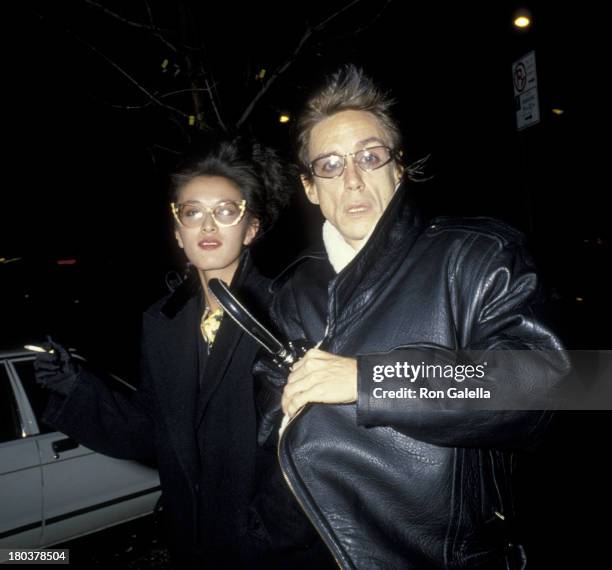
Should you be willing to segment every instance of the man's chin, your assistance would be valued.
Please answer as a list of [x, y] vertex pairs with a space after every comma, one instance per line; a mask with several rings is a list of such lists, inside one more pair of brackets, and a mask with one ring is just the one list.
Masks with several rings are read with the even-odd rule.
[[339, 230], [346, 242], [360, 242], [366, 238], [367, 238], [374, 225], [374, 221], [370, 220], [364, 220], [357, 223], [348, 224]]
[[369, 231], [364, 233], [352, 233], [349, 235], [343, 236], [345, 242], [358, 251], [364, 245], [367, 240], [369, 236]]

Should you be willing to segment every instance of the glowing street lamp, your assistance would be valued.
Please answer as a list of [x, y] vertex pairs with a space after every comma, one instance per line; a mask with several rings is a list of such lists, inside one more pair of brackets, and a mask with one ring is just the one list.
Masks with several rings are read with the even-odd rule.
[[524, 16], [520, 16], [520, 17], [515, 18], [514, 23], [515, 26], [519, 28], [525, 28], [529, 26], [531, 22], [530, 19]]
[[516, 12], [513, 19], [513, 23], [516, 28], [522, 29], [526, 29], [531, 25], [532, 19], [531, 15], [529, 11], [525, 9], [521, 9]]

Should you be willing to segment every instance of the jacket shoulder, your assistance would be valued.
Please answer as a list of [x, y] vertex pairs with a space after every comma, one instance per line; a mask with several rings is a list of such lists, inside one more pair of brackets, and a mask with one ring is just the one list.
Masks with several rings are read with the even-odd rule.
[[270, 293], [277, 294], [286, 287], [288, 282], [295, 278], [303, 277], [314, 274], [318, 275], [327, 274], [331, 271], [333, 274], [333, 269], [330, 264], [325, 250], [317, 247], [306, 250], [301, 254], [272, 279], [269, 288]]
[[201, 289], [200, 279], [192, 271], [174, 290], [170, 291], [154, 302], [143, 312], [144, 318], [163, 319], [167, 318], [171, 319], [175, 317], [185, 306]]
[[525, 234], [512, 226], [496, 218], [483, 216], [477, 217], [461, 217], [439, 216], [431, 220], [424, 232], [426, 236], [431, 237], [461, 238], [478, 237], [485, 241], [492, 241], [497, 242], [500, 246], [517, 245], [525, 243]]
[[143, 312], [146, 317], [159, 318], [164, 318], [163, 308], [173, 295], [173, 292], [170, 292], [165, 295], [147, 307]]
[[168, 318], [164, 311], [164, 307], [168, 306], [168, 302], [172, 299], [173, 293], [174, 292], [170, 292], [165, 295], [149, 305], [143, 312], [143, 319], [148, 320], [152, 319], [155, 320]]

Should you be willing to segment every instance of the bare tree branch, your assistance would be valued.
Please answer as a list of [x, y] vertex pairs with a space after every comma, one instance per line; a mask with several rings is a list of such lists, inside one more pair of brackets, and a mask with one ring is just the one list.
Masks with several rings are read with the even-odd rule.
[[[227, 130], [226, 126], [223, 121], [221, 115], [217, 106], [213, 92], [213, 89], [216, 85], [216, 83], [211, 86], [209, 83], [208, 79], [205, 74], [205, 82], [211, 103], [216, 117], [219, 124], [224, 131]], [[205, 72], [201, 64], [201, 69], [203, 73]]]
[[292, 54], [278, 67], [274, 71], [245, 109], [236, 125], [238, 128], [244, 123], [258, 102], [278, 78], [295, 60], [305, 44], [313, 34], [320, 31], [332, 21], [344, 12], [351, 8], [362, 0], [353, 0], [313, 27], [308, 27], [298, 43]]
[[[179, 50], [164, 37], [155, 22], [151, 6], [148, 0], [144, 0], [150, 24], [148, 25], [128, 20], [122, 16], [106, 8], [94, 0], [84, 0], [87, 4], [101, 10], [108, 15], [130, 25], [149, 31], [177, 54], [182, 55], [192, 88], [170, 92], [160, 96], [144, 91], [151, 101], [141, 105], [125, 105], [109, 104], [114, 108], [124, 110], [141, 110], [150, 107], [152, 103], [165, 105], [160, 101], [167, 97], [182, 93], [191, 93], [194, 107], [193, 117], [194, 115], [199, 128], [203, 128], [203, 113], [201, 107], [201, 100], [197, 94], [208, 91], [210, 96], [210, 85], [207, 81], [207, 88], [199, 88], [192, 70], [194, 63], [189, 55]], [[143, 87], [115, 63], [103, 54], [99, 54], [140, 88]], [[213, 106], [218, 118], [220, 118], [213, 99]], [[174, 107], [166, 105], [167, 108], [179, 111]], [[181, 112], [183, 117], [190, 116]], [[185, 15], [182, 11], [182, 18], [185, 19]], [[225, 129], [222, 121], [220, 122]]]
[[[124, 110], [140, 110], [151, 107], [154, 103], [153, 100], [141, 105], [121, 105], [102, 100], [102, 99], [90, 93], [90, 96], [94, 99], [99, 101], [113, 108]], [[195, 89], [184, 89], [171, 92], [160, 95], [154, 94], [160, 100], [165, 98], [179, 94], [193, 92], [191, 91], [202, 92], [208, 92], [211, 90], [208, 88], [199, 88]]]
[[360, 27], [351, 34], [354, 35], [361, 33], [366, 30], [372, 27], [380, 18], [385, 11], [394, 0], [386, 0], [385, 4], [375, 16], [364, 25]]
[[145, 5], [148, 14], [151, 27], [156, 30], [160, 28], [155, 25], [152, 11], [150, 4], [148, 0], [144, 0]]
[[150, 92], [125, 70], [115, 62], [90, 43], [76, 36], [74, 36], [91, 50], [98, 55], [108, 63], [149, 98], [154, 103], [161, 107], [168, 109], [186, 118], [189, 116], [179, 109], [175, 107], [166, 104], [159, 100], [155, 95]]
[[[185, 54], [184, 59], [186, 71], [186, 77], [191, 89], [191, 97], [193, 105], [193, 116], [198, 128], [202, 130], [205, 128], [205, 123], [203, 105], [203, 100], [199, 93], [194, 90], [199, 88], [197, 72], [197, 67], [198, 61], [194, 61], [190, 54]], [[194, 32], [192, 15], [188, 10], [184, 3], [180, 2], [178, 6], [179, 20], [180, 38], [184, 40], [188, 40]]]
[[154, 32], [159, 31], [156, 27], [131, 20], [130, 20], [107, 8], [99, 3], [92, 0], [83, 0], [83, 2], [91, 6], [124, 23], [130, 26]]
[[291, 65], [306, 42], [312, 34], [312, 29], [310, 28], [305, 32], [293, 53], [291, 57], [286, 60], [281, 66], [277, 68], [251, 101], [242, 114], [235, 126], [240, 127], [248, 117], [257, 103], [270, 88], [277, 78]]
[[183, 89], [166, 93], [162, 95], [161, 94], [159, 99], [183, 93], [194, 92], [210, 92], [212, 88], [217, 84], [209, 87], [208, 82], [207, 83], [207, 88], [193, 88]]
[[[113, 11], [93, 0], [82, 0], [87, 4], [124, 23], [130, 26], [145, 30], [150, 32], [162, 42], [167, 47], [175, 53], [181, 53], [179, 49], [166, 39], [162, 34], [162, 33], [170, 30], [163, 30], [152, 24], [150, 25], [145, 24], [128, 19]], [[146, 3], [150, 18], [152, 23], [152, 17], [149, 5]]]
[[180, 155], [182, 153], [178, 150], [174, 149], [157, 144], [153, 144], [152, 146], [156, 148], [158, 148], [165, 151], [176, 155]]
[[101, 99], [90, 94], [93, 100], [97, 100], [112, 108], [123, 110], [142, 110], [151, 107], [154, 103], [150, 101], [150, 102], [140, 105], [123, 105], [112, 103], [105, 101], [101, 100]]
[[[155, 95], [150, 92], [125, 70], [110, 58], [103, 53], [90, 43], [79, 36], [71, 30], [64, 27], [63, 31], [75, 40], [84, 45], [90, 50], [103, 59], [131, 83], [147, 96], [151, 101], [161, 107], [171, 111], [187, 119], [188, 115], [178, 108], [166, 104], [159, 100]], [[40, 13], [35, 13], [41, 21], [47, 21], [48, 19]]]
[[145, 0], [145, 4], [151, 25], [154, 31], [154, 35], [163, 43], [177, 54], [182, 53], [179, 49], [167, 40], [163, 33], [167, 30], [164, 30], [155, 25], [152, 10], [148, 1], [149, 0]]
[[362, 0], [353, 0], [334, 13], [314, 27], [313, 31], [317, 32], [324, 28], [328, 23], [344, 12], [351, 8]]
[[[149, 4], [148, 0], [144, 0], [147, 10], [151, 24], [151, 26], [161, 33], [170, 30], [164, 30], [156, 26], [152, 15], [152, 11]], [[203, 46], [198, 47], [189, 45], [181, 41], [181, 46], [186, 50], [193, 51], [198, 52], [196, 51], [201, 51], [204, 49]]]

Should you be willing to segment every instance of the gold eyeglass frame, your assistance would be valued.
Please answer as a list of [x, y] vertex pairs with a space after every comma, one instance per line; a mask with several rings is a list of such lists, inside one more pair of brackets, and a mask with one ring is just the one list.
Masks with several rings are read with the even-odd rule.
[[[246, 199], [243, 199], [238, 202], [231, 200], [225, 200], [213, 207], [205, 206], [199, 203], [197, 207], [210, 214], [215, 224], [221, 227], [231, 227], [239, 224], [242, 220], [246, 211]], [[234, 204], [238, 204], [240, 211], [238, 218], [233, 222], [228, 224], [219, 222], [215, 217], [214, 210], [225, 202], [233, 202]], [[189, 227], [180, 220], [178, 213], [178, 207], [186, 203], [177, 204], [171, 201], [170, 205], [172, 213], [176, 221], [183, 227]]]

